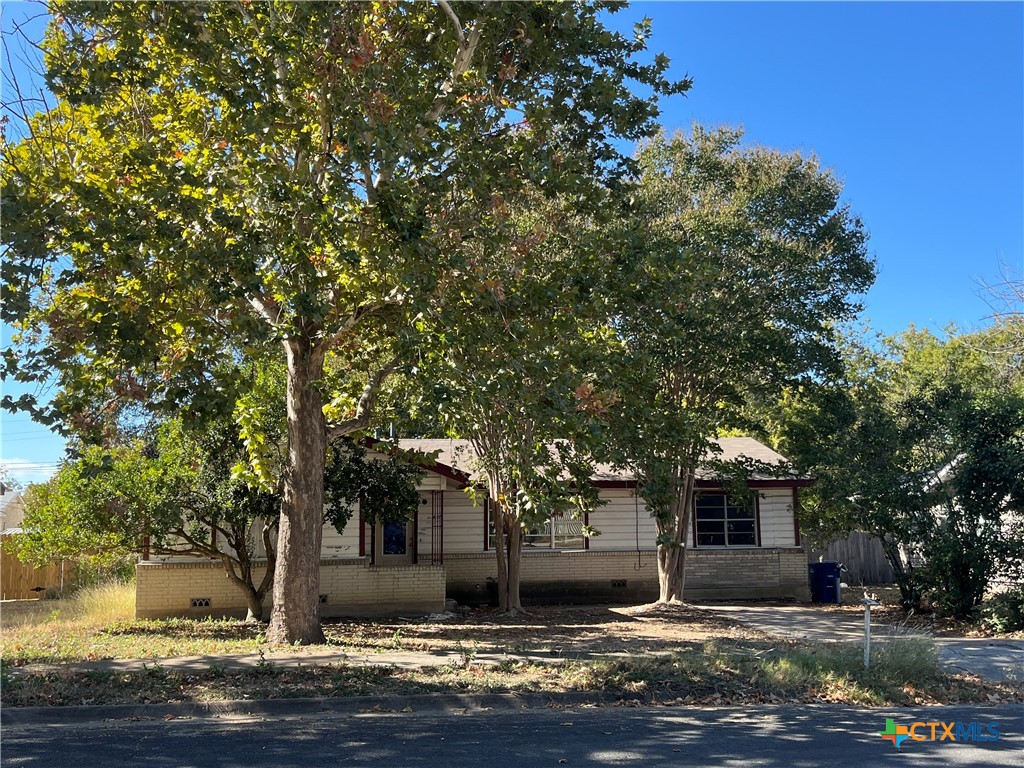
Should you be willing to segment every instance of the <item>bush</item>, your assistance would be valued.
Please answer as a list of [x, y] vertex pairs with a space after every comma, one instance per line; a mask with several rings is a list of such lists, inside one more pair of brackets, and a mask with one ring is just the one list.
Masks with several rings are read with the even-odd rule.
[[1017, 589], [997, 594], [984, 603], [982, 607], [982, 625], [989, 631], [996, 633], [1003, 633], [1024, 630], [1024, 588]]

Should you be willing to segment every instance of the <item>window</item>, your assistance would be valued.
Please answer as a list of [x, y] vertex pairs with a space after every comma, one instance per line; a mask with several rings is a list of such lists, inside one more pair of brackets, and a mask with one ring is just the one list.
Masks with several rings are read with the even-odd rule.
[[535, 528], [525, 531], [523, 545], [524, 549], [531, 548], [566, 549], [584, 549], [583, 521], [561, 513]]
[[[558, 513], [554, 517], [535, 527], [528, 529], [524, 532], [523, 549], [574, 549], [583, 550], [586, 546], [583, 534], [584, 521], [567, 513]], [[495, 545], [495, 530], [492, 514], [488, 506], [488, 529], [489, 537], [488, 548], [493, 549]]]
[[698, 546], [750, 547], [758, 545], [757, 536], [756, 504], [752, 497], [746, 505], [736, 502], [723, 493], [700, 493], [695, 496], [695, 516], [696, 542]]

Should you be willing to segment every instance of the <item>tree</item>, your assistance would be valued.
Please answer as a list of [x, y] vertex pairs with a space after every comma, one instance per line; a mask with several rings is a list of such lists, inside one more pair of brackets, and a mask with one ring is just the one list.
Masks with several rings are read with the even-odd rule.
[[892, 380], [892, 404], [906, 424], [905, 435], [912, 442], [914, 466], [923, 478], [929, 512], [919, 546], [926, 563], [923, 582], [934, 603], [947, 613], [965, 619], [983, 597], [996, 571], [1010, 528], [1004, 525], [1011, 514], [1024, 512], [1024, 389], [1000, 360], [985, 352], [999, 336], [1005, 336], [1007, 328], [997, 326], [972, 334], [953, 334], [944, 342], [928, 332], [907, 331], [892, 341], [899, 362]]
[[[199, 433], [184, 429], [179, 419], [161, 424], [151, 433], [111, 447], [83, 446], [78, 458], [64, 463], [50, 482], [30, 487], [26, 502], [27, 514], [18, 555], [34, 563], [83, 556], [108, 560], [145, 551], [155, 555], [188, 556], [221, 562], [230, 581], [244, 594], [250, 622], [262, 620], [264, 600], [272, 586], [276, 556], [274, 536], [282, 493], [252, 486], [232, 470], [245, 460], [245, 452], [234, 425], [222, 422]], [[365, 449], [347, 442], [332, 445], [325, 476], [325, 508], [322, 519], [342, 533], [358, 501], [364, 517], [372, 521], [405, 520], [419, 501], [415, 483], [420, 470], [395, 458], [384, 460], [367, 458]]]
[[[494, 3], [240, 3], [98, 4], [53, 2], [53, 23], [43, 44], [48, 85], [58, 101], [41, 115], [25, 115], [27, 136], [4, 148], [1, 191], [5, 202], [4, 320], [20, 330], [5, 359], [7, 374], [29, 382], [55, 378], [60, 393], [45, 407], [29, 396], [5, 405], [33, 410], [38, 418], [90, 429], [111, 399], [139, 398], [155, 408], [202, 407], [210, 392], [233, 392], [234, 382], [217, 379], [218, 365], [273, 343], [287, 364], [287, 457], [279, 530], [270, 641], [321, 642], [317, 600], [326, 445], [367, 428], [381, 382], [408, 362], [413, 319], [467, 273], [466, 244], [479, 245], [481, 221], [529, 186], [553, 195], [568, 189], [581, 204], [622, 178], [626, 164], [615, 147], [652, 131], [657, 96], [686, 89], [666, 79], [667, 58], [639, 64], [649, 31], [645, 22], [631, 39], [608, 31], [600, 19], [617, 5]], [[325, 389], [326, 360], [364, 383], [359, 393]], [[642, 99], [628, 89], [633, 81], [652, 94]]]
[[858, 219], [839, 203], [840, 184], [813, 159], [764, 149], [740, 150], [738, 131], [707, 131], [696, 125], [691, 136], [658, 137], [640, 149], [638, 189], [631, 215], [634, 246], [621, 261], [614, 283], [620, 288], [615, 325], [626, 350], [615, 369], [621, 395], [611, 430], [613, 460], [633, 470], [658, 526], [659, 601], [666, 602], [683, 599], [686, 550], [696, 472], [700, 464], [716, 460], [712, 439], [721, 429], [739, 424], [745, 402], [800, 379], [825, 374], [836, 361], [831, 323], [852, 315], [858, 307], [849, 295], [865, 291], [873, 279], [873, 267], [865, 252], [866, 236]]
[[918, 607], [923, 596], [921, 579], [916, 567], [920, 560], [919, 546], [929, 514], [924, 481], [914, 464], [912, 441], [907, 438], [907, 426], [890, 406], [895, 360], [885, 349], [848, 330], [841, 342], [843, 369], [826, 380], [804, 382], [785, 391], [777, 404], [762, 403], [761, 422], [770, 440], [793, 461], [799, 470], [816, 478], [814, 484], [803, 492], [798, 512], [802, 534], [822, 546], [853, 531], [865, 531], [877, 537], [891, 566], [904, 608]]
[[803, 522], [834, 536], [852, 530], [867, 530], [878, 537], [893, 568], [905, 609], [918, 608], [925, 596], [948, 613], [965, 618], [982, 598], [1000, 564], [1012, 566], [1024, 544], [1012, 524], [1022, 508], [1024, 482], [1024, 391], [1007, 366], [1005, 356], [987, 351], [1002, 347], [1008, 330], [998, 325], [972, 334], [951, 333], [946, 341], [914, 328], [873, 345], [854, 339], [846, 343], [846, 375], [834, 384], [787, 393], [783, 403], [779, 434], [783, 446], [803, 469], [819, 479], [804, 499]]
[[548, 204], [537, 194], [517, 202], [496, 224], [514, 229], [509, 249], [478, 252], [475, 263], [488, 278], [474, 290], [454, 292], [424, 321], [430, 335], [423, 354], [424, 380], [432, 382], [423, 403], [451, 436], [470, 440], [477, 463], [477, 478], [484, 488], [493, 526], [499, 607], [512, 614], [524, 611], [519, 594], [523, 534], [561, 515], [581, 516], [597, 504], [597, 492], [592, 483], [593, 418], [603, 405], [589, 378], [610, 335], [602, 330], [601, 280], [599, 232], [560, 201]]

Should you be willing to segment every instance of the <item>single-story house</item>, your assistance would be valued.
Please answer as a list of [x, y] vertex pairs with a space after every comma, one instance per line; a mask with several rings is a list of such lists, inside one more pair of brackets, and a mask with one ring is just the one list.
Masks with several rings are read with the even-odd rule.
[[[446, 597], [467, 603], [488, 601], [496, 574], [489, 505], [466, 494], [474, 468], [474, 454], [467, 440], [408, 439], [399, 441], [400, 447], [438, 456], [435, 464], [427, 465], [419, 483], [420, 504], [409, 522], [370, 525], [354, 516], [342, 534], [327, 524], [323, 534], [320, 596], [324, 616], [430, 613], [442, 610]], [[520, 589], [526, 601], [649, 602], [657, 598], [656, 528], [630, 474], [601, 467], [592, 478], [605, 504], [582, 520], [559, 516], [525, 535]], [[686, 595], [692, 599], [735, 598], [808, 598], [807, 562], [795, 514], [799, 488], [811, 482], [803, 477], [754, 476], [749, 482], [752, 504], [733, 504], [710, 476], [698, 477], [687, 571]], [[143, 617], [245, 613], [243, 595], [228, 582], [220, 563], [190, 559], [141, 560], [137, 567], [137, 616]], [[719, 439], [723, 460], [744, 456], [776, 466], [786, 461], [782, 456], [749, 437]], [[599, 531], [599, 536], [583, 537], [584, 523]]]

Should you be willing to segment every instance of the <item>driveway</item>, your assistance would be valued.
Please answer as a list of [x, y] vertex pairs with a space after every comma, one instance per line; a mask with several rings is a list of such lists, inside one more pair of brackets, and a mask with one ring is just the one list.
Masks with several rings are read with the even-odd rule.
[[[743, 624], [776, 635], [813, 641], [864, 642], [863, 614], [832, 611], [816, 606], [722, 605], [705, 606], [710, 610], [726, 615]], [[952, 671], [963, 671], [979, 675], [992, 680], [1024, 680], [1024, 641], [983, 638], [943, 638], [933, 638], [939, 650], [941, 661]], [[897, 631], [902, 635], [907, 634], [907, 630], [872, 623], [872, 641], [883, 641]]]

